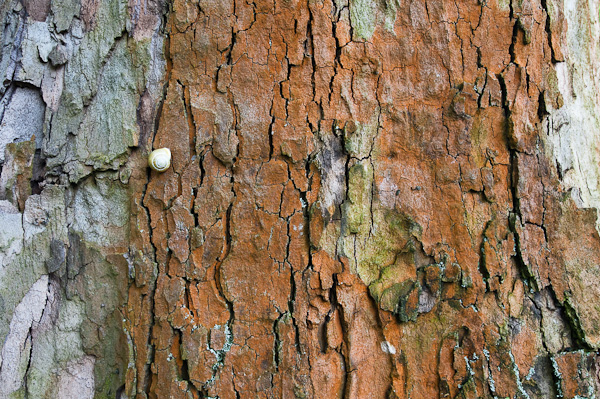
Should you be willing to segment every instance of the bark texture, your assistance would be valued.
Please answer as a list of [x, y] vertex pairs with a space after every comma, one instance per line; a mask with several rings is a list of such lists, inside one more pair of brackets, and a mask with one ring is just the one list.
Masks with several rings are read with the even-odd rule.
[[[2, 85], [0, 147], [4, 152], [0, 188], [0, 260], [0, 398], [559, 398], [595, 398], [599, 391], [600, 305], [600, 243], [596, 210], [600, 205], [600, 32], [598, 0], [444, 1], [352, 0], [201, 1], [47, 0], [4, 2], [0, 7]], [[172, 167], [164, 173], [150, 172], [145, 163], [149, 151], [167, 146], [173, 154]]]

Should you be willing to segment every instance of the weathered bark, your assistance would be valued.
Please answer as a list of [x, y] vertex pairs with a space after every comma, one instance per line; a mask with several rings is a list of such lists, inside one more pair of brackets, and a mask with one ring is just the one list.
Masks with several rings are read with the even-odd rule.
[[162, 95], [162, 77], [164, 73], [163, 38], [159, 35], [164, 6], [150, 2], [98, 1], [3, 1], [0, 8], [2, 50], [0, 64], [3, 79], [1, 108], [0, 145], [2, 156], [0, 232], [1, 263], [0, 274], [0, 398], [64, 398], [115, 397], [124, 384], [129, 359], [135, 355], [123, 330], [129, 271], [133, 266], [129, 253], [130, 234], [129, 230], [131, 187], [128, 183], [133, 169], [143, 168], [146, 137], [151, 136], [153, 113]]
[[[600, 244], [596, 210], [600, 205], [599, 138], [600, 119], [600, 30], [597, 0], [447, 1], [344, 0], [208, 1], [71, 0], [11, 1], [1, 4], [1, 123], [0, 232], [0, 398], [223, 398], [494, 398], [593, 398], [598, 390], [600, 334]], [[148, 170], [146, 158], [152, 149], [169, 147], [173, 166], [163, 173]]]

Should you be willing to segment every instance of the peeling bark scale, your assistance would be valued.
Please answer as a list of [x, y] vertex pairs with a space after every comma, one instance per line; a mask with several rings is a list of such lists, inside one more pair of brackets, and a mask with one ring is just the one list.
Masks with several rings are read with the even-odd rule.
[[[600, 0], [16, 0], [0, 2], [0, 168], [0, 398], [188, 398], [597, 398], [600, 389], [600, 241], [597, 211], [600, 206]], [[148, 154], [159, 147], [171, 149], [171, 167], [161, 174], [148, 168]]]

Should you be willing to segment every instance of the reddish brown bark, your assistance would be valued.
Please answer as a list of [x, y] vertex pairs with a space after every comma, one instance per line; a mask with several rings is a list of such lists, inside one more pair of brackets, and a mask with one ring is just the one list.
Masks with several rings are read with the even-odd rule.
[[[562, 107], [554, 66], [562, 59], [566, 26], [557, 3], [550, 18], [545, 1], [511, 2], [445, 1], [375, 2], [369, 6], [321, 1], [175, 1], [167, 18], [167, 74], [164, 99], [154, 137], [148, 137], [147, 148], [170, 147], [173, 167], [164, 173], [138, 171], [131, 177], [135, 281], [130, 287], [126, 322], [136, 360], [128, 375], [126, 392], [139, 398], [241, 398], [268, 397], [298, 398], [571, 397], [595, 392], [599, 316], [592, 303], [599, 290], [595, 280], [600, 245], [593, 211], [578, 209], [564, 190], [546, 145], [548, 112]], [[361, 25], [371, 11], [374, 33]]]

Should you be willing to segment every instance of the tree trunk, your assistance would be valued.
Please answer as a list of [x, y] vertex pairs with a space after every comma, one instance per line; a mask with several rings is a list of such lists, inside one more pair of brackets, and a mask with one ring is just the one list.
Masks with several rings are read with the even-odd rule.
[[[0, 398], [576, 398], [594, 398], [600, 390], [600, 243], [596, 210], [600, 205], [600, 27], [597, 0], [439, 0], [277, 0], [273, 1], [201, 0], [7, 0], [0, 4], [1, 40], [0, 163]], [[162, 174], [147, 168], [148, 153], [164, 146], [172, 152], [171, 167]]]

